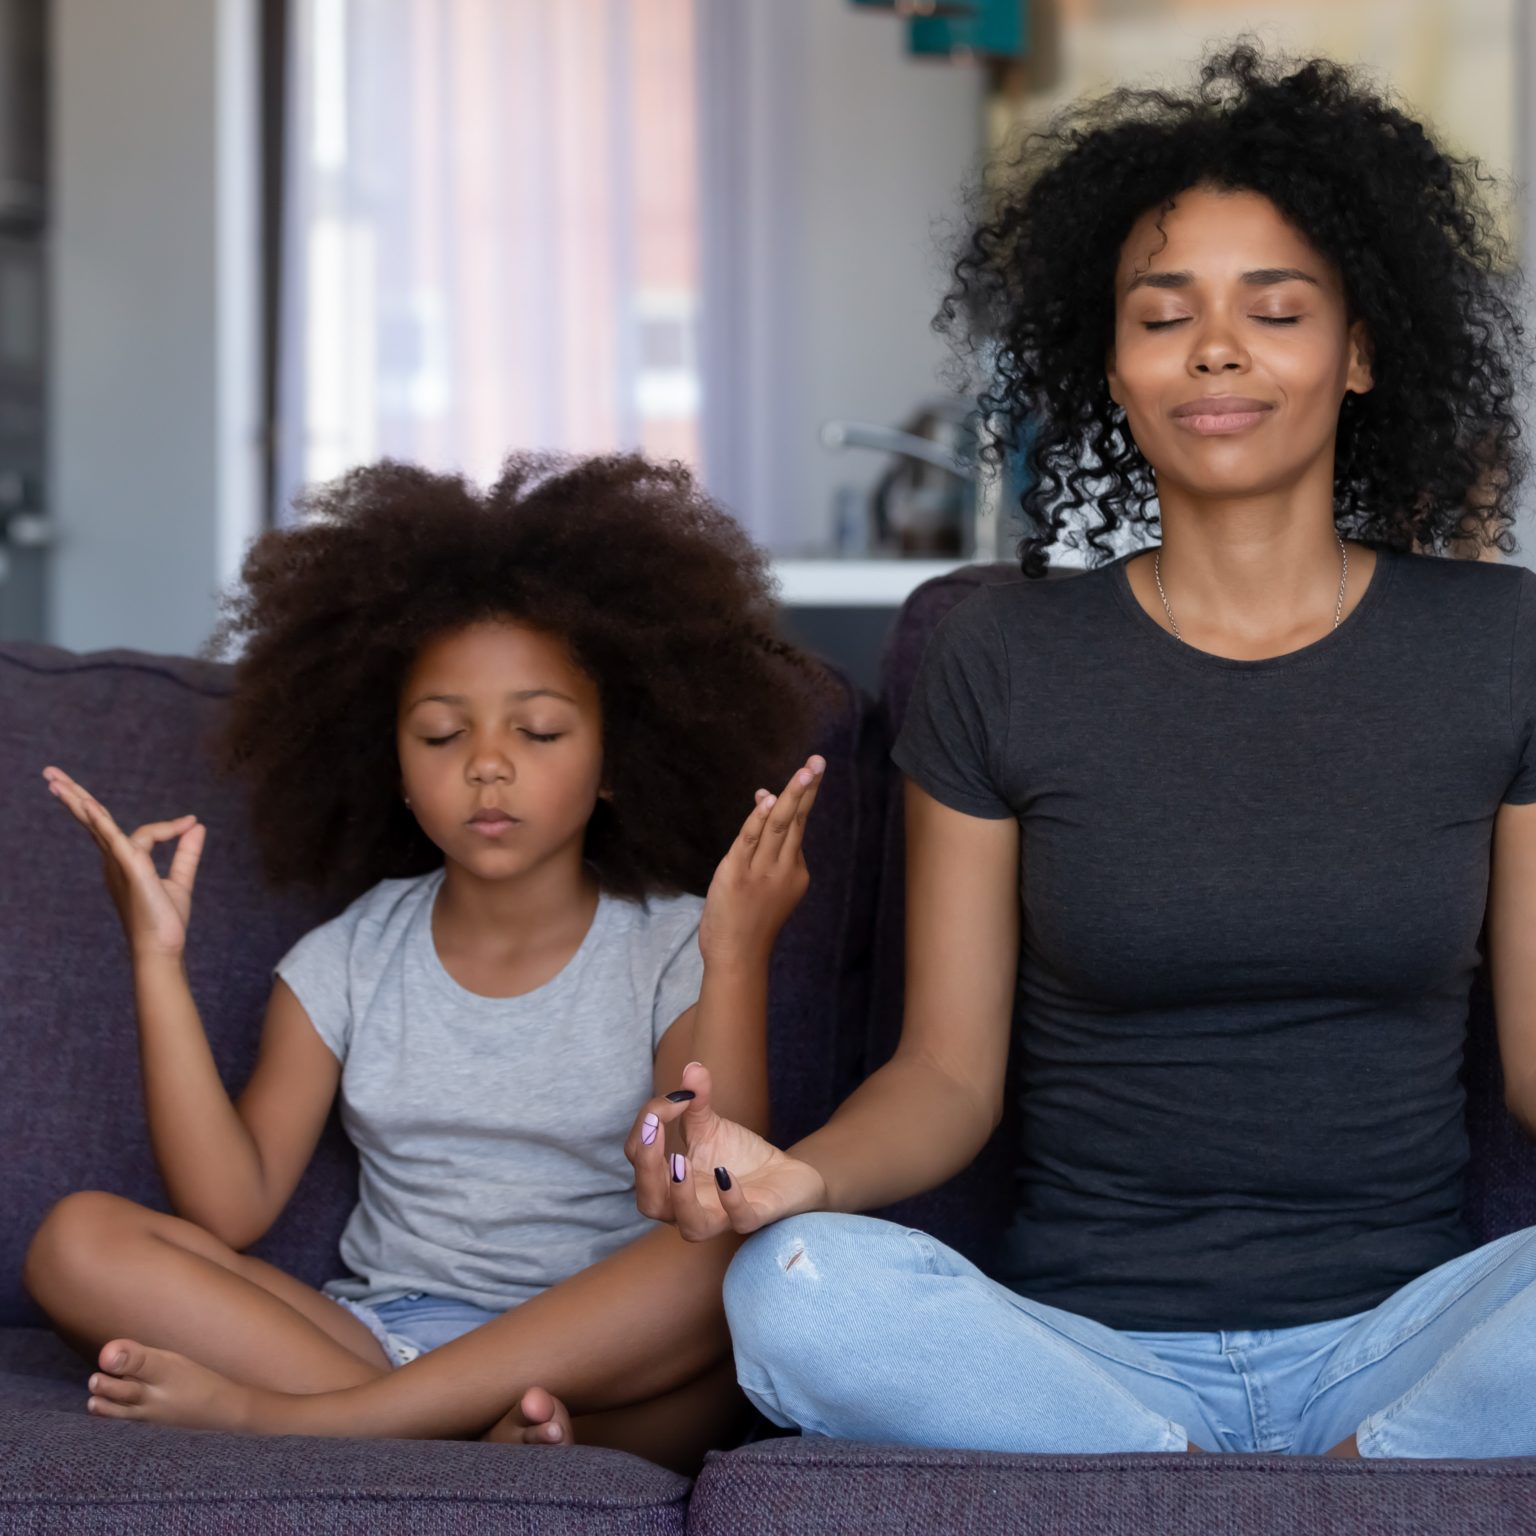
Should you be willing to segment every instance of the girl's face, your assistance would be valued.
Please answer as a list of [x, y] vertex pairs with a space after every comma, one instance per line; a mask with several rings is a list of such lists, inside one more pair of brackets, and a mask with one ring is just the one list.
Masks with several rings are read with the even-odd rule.
[[1165, 493], [1171, 485], [1197, 496], [1253, 496], [1285, 490], [1311, 472], [1331, 476], [1340, 407], [1346, 391], [1366, 392], [1372, 381], [1363, 326], [1349, 321], [1340, 276], [1266, 198], [1255, 193], [1196, 187], [1179, 194], [1170, 210], [1151, 209], [1138, 220], [1122, 249], [1116, 280], [1114, 343], [1107, 370], [1111, 397], [1125, 409], [1131, 433]]
[[603, 746], [600, 703], [596, 683], [574, 664], [563, 641], [513, 622], [485, 622], [432, 639], [417, 656], [402, 687], [397, 724], [397, 745], [404, 795], [423, 830], [449, 859], [486, 880], [519, 876], [566, 856], [579, 866], [585, 829], [601, 789]]

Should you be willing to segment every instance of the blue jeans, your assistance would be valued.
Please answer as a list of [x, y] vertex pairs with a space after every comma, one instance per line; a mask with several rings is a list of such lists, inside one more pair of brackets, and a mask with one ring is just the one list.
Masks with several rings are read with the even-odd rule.
[[815, 1213], [786, 1220], [751, 1237], [730, 1266], [724, 1294], [742, 1388], [768, 1419], [809, 1434], [922, 1446], [1060, 1453], [1207, 1450], [1320, 1454], [1354, 1434], [1364, 1457], [1489, 1457], [1536, 1454], [1536, 1227], [1489, 1244], [1415, 1279], [1370, 1312], [1286, 1329], [1164, 1333], [1123, 1332], [1030, 1300], [988, 1278], [959, 1254], [920, 1232], [868, 1217]]

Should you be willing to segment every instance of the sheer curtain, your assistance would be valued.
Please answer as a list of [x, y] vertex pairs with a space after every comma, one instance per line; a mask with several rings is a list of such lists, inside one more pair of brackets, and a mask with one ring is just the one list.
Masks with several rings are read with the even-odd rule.
[[698, 46], [698, 0], [291, 0], [274, 488], [281, 520], [299, 486], [385, 454], [488, 479], [509, 449], [536, 448], [584, 452], [633, 447], [659, 457], [700, 460]]

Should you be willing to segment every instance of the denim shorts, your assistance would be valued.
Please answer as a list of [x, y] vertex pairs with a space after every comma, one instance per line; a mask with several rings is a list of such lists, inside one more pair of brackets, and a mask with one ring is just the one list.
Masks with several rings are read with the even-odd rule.
[[330, 1298], [362, 1322], [376, 1339], [392, 1366], [398, 1367], [502, 1315], [462, 1300], [421, 1293], [410, 1293], [395, 1299], [377, 1303], [360, 1302], [336, 1296]]

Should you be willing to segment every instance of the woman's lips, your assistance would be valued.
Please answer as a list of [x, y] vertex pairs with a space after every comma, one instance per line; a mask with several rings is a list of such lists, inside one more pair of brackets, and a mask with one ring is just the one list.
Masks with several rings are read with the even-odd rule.
[[1172, 415], [1177, 425], [1202, 435], [1224, 435], [1244, 430], [1260, 422], [1273, 408], [1270, 403], [1247, 397], [1219, 396], [1198, 399], [1183, 403], [1174, 409]]

